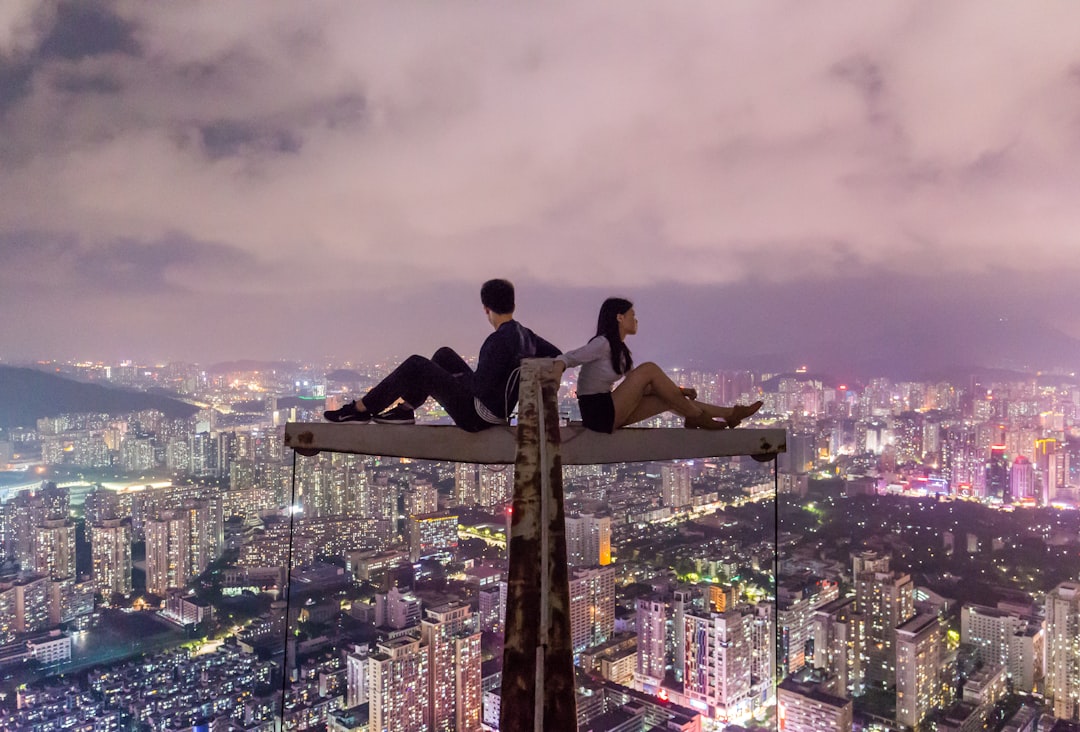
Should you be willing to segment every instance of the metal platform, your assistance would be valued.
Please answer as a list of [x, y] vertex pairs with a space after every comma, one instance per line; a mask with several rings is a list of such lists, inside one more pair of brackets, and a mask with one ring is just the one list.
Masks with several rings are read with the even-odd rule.
[[[348, 423], [288, 423], [285, 432], [285, 445], [309, 456], [322, 452], [345, 453], [488, 464], [510, 464], [515, 462], [517, 446], [517, 427], [494, 427], [479, 433], [470, 433], [451, 425], [391, 425]], [[747, 455], [769, 459], [786, 448], [786, 431], [782, 429], [739, 429], [717, 431], [675, 428], [623, 428], [610, 435], [590, 431], [578, 425], [560, 427], [560, 452], [562, 465], [602, 464]]]

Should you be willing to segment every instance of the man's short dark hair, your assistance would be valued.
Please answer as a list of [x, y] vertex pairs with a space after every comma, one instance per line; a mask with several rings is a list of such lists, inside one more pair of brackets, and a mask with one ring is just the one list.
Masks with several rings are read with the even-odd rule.
[[481, 300], [483, 305], [492, 311], [501, 315], [514, 313], [515, 307], [515, 293], [513, 284], [505, 279], [493, 279], [485, 282], [481, 289]]

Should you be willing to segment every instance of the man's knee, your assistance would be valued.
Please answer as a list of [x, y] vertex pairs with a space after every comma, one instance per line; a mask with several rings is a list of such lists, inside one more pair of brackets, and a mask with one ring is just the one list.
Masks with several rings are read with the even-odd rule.
[[417, 354], [413, 354], [406, 359], [402, 364], [403, 367], [411, 367], [413, 368], [418, 367], [430, 362], [430, 360], [423, 356]]
[[457, 353], [452, 348], [444, 346], [439, 348], [433, 355], [432, 360], [437, 361], [445, 359], [454, 359], [458, 358]]

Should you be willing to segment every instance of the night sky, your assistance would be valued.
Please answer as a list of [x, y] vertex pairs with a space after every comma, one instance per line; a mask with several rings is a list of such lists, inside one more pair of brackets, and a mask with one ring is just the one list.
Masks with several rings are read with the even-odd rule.
[[0, 4], [0, 361], [61, 358], [211, 361], [238, 358], [373, 360], [448, 344], [471, 354], [489, 330], [477, 298], [481, 281], [506, 276], [518, 284], [519, 318], [562, 347], [578, 346], [592, 334], [599, 301], [613, 293], [635, 300], [642, 330], [631, 343], [637, 359], [671, 364], [909, 373], [966, 365], [1051, 369], [1080, 363], [1080, 3], [784, 2], [461, 4], [316, 2], [66, 3], [5, 1]]

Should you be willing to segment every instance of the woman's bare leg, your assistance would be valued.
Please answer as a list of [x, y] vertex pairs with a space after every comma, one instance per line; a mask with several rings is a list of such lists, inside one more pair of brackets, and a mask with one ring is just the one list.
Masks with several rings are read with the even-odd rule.
[[[689, 426], [722, 429], [727, 425], [713, 422], [700, 405], [686, 398], [679, 387], [655, 363], [647, 362], [632, 369], [612, 394], [615, 410], [615, 427], [621, 427], [649, 417], [664, 411], [673, 411], [687, 418]], [[663, 409], [658, 409], [658, 405], [663, 405]]]

